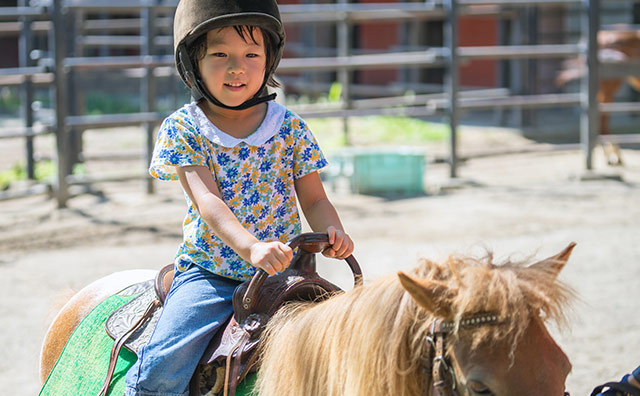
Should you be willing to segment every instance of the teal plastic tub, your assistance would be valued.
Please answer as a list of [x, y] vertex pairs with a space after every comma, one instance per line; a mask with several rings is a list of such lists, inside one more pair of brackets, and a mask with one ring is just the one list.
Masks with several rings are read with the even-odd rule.
[[373, 150], [359, 149], [351, 152], [349, 156], [352, 163], [352, 173], [350, 179], [351, 189], [354, 193], [377, 195], [416, 195], [424, 193], [423, 183], [425, 168], [425, 156], [423, 151], [409, 149], [395, 149]]

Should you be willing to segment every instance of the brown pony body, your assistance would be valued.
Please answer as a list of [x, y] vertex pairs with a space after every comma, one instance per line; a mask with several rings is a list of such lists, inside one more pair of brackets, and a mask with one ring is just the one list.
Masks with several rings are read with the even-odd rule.
[[257, 386], [259, 395], [390, 396], [430, 395], [430, 373], [425, 373], [428, 334], [434, 320], [440, 318], [457, 324], [464, 316], [490, 311], [500, 317], [500, 324], [455, 331], [449, 343], [449, 355], [456, 372], [458, 395], [473, 394], [470, 389], [491, 391], [495, 396], [563, 396], [566, 377], [571, 366], [566, 356], [553, 340], [544, 325], [546, 319], [565, 324], [563, 308], [572, 293], [555, 279], [568, 258], [573, 244], [558, 255], [530, 266], [508, 263], [498, 266], [493, 264], [491, 258], [479, 261], [467, 258], [453, 257], [441, 264], [425, 260], [409, 275], [401, 273], [335, 297], [316, 305], [303, 303], [289, 306], [277, 314], [268, 325]]

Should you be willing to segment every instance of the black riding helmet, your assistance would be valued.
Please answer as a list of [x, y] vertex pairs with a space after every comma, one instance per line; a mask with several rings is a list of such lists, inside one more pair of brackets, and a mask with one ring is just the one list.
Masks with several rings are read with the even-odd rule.
[[[268, 95], [266, 86], [276, 69], [282, 56], [285, 38], [285, 34], [276, 0], [180, 0], [175, 12], [174, 23], [174, 46], [177, 69], [182, 79], [191, 91], [192, 97], [196, 100], [203, 98], [220, 107], [235, 110], [241, 110], [275, 98], [275, 94]], [[198, 73], [197, 68], [189, 57], [189, 47], [201, 36], [213, 29], [238, 25], [257, 26], [269, 34], [274, 42], [276, 47], [275, 60], [265, 73], [265, 77], [262, 86], [254, 96], [238, 106], [231, 107], [222, 103], [214, 97], [206, 88]]]

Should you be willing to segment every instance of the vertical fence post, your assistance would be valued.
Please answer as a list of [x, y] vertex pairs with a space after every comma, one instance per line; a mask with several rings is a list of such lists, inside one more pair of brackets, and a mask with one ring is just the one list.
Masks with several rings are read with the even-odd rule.
[[[150, 58], [154, 52], [154, 44], [153, 42], [155, 34], [153, 23], [154, 17], [154, 7], [150, 4], [145, 6], [141, 10], [141, 35], [142, 39], [141, 48], [141, 55]], [[146, 65], [144, 76], [141, 81], [141, 112], [151, 112], [155, 111], [155, 94], [154, 67], [151, 65]], [[143, 127], [146, 138], [146, 150], [145, 157], [147, 166], [150, 164], [152, 156], [154, 144], [154, 132], [155, 124], [151, 122], [144, 122]], [[145, 179], [146, 191], [149, 195], [154, 193], [154, 188], [153, 179], [147, 175]]]
[[[524, 61], [521, 59], [514, 59], [510, 61], [510, 90], [517, 95], [524, 95], [524, 77], [526, 72], [524, 66]], [[523, 9], [520, 7], [514, 8], [516, 15], [512, 22], [510, 36], [511, 34], [511, 45], [521, 45], [525, 44], [524, 24], [523, 15]], [[513, 124], [518, 128], [522, 128], [523, 124], [523, 109], [519, 107], [511, 110]]]
[[581, 81], [580, 101], [581, 105], [580, 130], [580, 138], [586, 159], [586, 170], [593, 170], [593, 160], [592, 155], [599, 133], [599, 106], [597, 100], [597, 94], [599, 82], [599, 69], [597, 35], [600, 27], [600, 0], [583, 0], [583, 7], [581, 21], [581, 40], [584, 47], [586, 62], [586, 72]]
[[[19, 67], [30, 67], [30, 52], [33, 44], [31, 30], [31, 24], [32, 18], [27, 16], [22, 16], [20, 19], [22, 26], [19, 38]], [[24, 81], [21, 86], [20, 91], [20, 101], [21, 117], [24, 122], [26, 128], [33, 127], [34, 117], [32, 106], [33, 100], [33, 84], [30, 76], [26, 76]], [[25, 141], [26, 167], [27, 178], [31, 180], [35, 179], [34, 139], [33, 136], [26, 136]], [[26, 0], [19, 0], [18, 5], [24, 7], [28, 5]]]
[[55, 117], [54, 128], [56, 136], [57, 164], [57, 176], [55, 189], [55, 193], [58, 207], [65, 207], [69, 196], [67, 177], [69, 173], [68, 142], [66, 130], [67, 100], [66, 71], [64, 67], [65, 51], [65, 35], [66, 27], [64, 22], [63, 0], [51, 0], [51, 13], [52, 27], [49, 38], [49, 47], [50, 55], [53, 59], [53, 65], [54, 81], [52, 93], [52, 105], [55, 111]]
[[446, 18], [444, 28], [444, 44], [448, 51], [448, 55], [445, 76], [445, 89], [448, 99], [448, 113], [450, 128], [450, 177], [457, 178], [457, 166], [458, 162], [457, 153], [457, 142], [458, 110], [459, 63], [457, 51], [458, 39], [457, 0], [445, 0], [444, 5], [446, 12]]
[[[337, 24], [337, 55], [340, 57], [348, 57], [350, 52], [351, 41], [350, 26], [346, 11], [345, 11]], [[338, 81], [341, 86], [342, 94], [342, 99], [347, 110], [351, 107], [351, 72], [347, 69], [340, 69], [338, 72]], [[350, 140], [349, 135], [348, 117], [346, 115], [343, 119], [343, 124], [344, 140], [346, 145], [349, 145]], [[343, 5], [347, 5], [350, 0], [338, 0], [338, 4]]]

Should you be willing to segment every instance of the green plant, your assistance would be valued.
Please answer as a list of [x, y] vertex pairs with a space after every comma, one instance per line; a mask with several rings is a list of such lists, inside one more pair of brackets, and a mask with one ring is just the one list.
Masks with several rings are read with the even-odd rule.
[[331, 86], [328, 95], [328, 102], [331, 103], [337, 103], [341, 101], [342, 93], [342, 86], [343, 85], [338, 82], [334, 82]]
[[[26, 167], [23, 163], [17, 162], [8, 170], [0, 172], [0, 190], [5, 190], [9, 188], [12, 183], [27, 179], [27, 174]], [[56, 174], [56, 165], [54, 161], [49, 160], [45, 161], [36, 162], [34, 171], [35, 181], [40, 181], [53, 180]]]
[[0, 89], [0, 112], [5, 113], [14, 113], [18, 111], [20, 107], [20, 100], [19, 96], [15, 87], [11, 87], [5, 86]]
[[140, 111], [139, 104], [135, 98], [128, 96], [107, 94], [99, 92], [88, 92], [86, 98], [87, 113], [92, 115], [107, 114], [111, 114], [134, 113]]
[[[435, 123], [409, 117], [383, 116], [368, 116], [366, 117], [353, 117], [348, 119], [349, 137], [350, 142], [359, 145], [377, 145], [390, 144], [394, 145], [421, 144], [443, 141], [449, 138], [450, 132], [448, 125]], [[334, 149], [346, 146], [343, 120], [339, 118], [317, 118], [308, 120], [309, 125], [320, 144], [325, 149]]]

